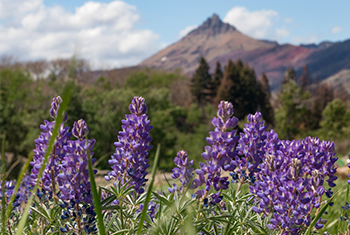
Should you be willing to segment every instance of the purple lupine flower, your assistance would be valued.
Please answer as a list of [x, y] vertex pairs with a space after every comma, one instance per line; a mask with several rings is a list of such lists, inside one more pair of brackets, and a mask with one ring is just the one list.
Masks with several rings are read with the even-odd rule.
[[[147, 212], [151, 220], [153, 221], [159, 209], [159, 203], [155, 202], [159, 200], [155, 199], [149, 202]], [[142, 211], [144, 207], [144, 204], [140, 204], [139, 209], [138, 207], [137, 212], [139, 215]], [[157, 193], [160, 194], [160, 192]]]
[[[54, 97], [52, 102], [51, 104], [50, 115], [53, 119], [57, 119], [58, 111], [60, 107], [60, 105], [62, 102], [62, 98], [59, 96], [55, 97]], [[66, 122], [68, 118], [68, 116], [65, 112], [64, 115], [63, 122]]]
[[[261, 166], [261, 171], [256, 174], [256, 183], [250, 186], [250, 192], [256, 195], [258, 204], [253, 210], [258, 213], [273, 213], [273, 217], [268, 225], [271, 230], [278, 229], [287, 233], [297, 234], [304, 228], [310, 225], [313, 208], [319, 208], [322, 203], [322, 195], [326, 193], [323, 182], [327, 181], [329, 187], [334, 187], [335, 173], [335, 164], [336, 160], [334, 150], [334, 144], [330, 142], [321, 141], [317, 138], [308, 137], [301, 141], [281, 141], [277, 139], [277, 134], [271, 131], [266, 134], [266, 143], [264, 148], [265, 154]], [[322, 227], [321, 220], [314, 226], [317, 230]], [[330, 188], [327, 193], [331, 196], [332, 192]]]
[[[54, 143], [53, 149], [49, 156], [48, 161], [43, 174], [40, 184], [43, 189], [47, 191], [53, 191], [52, 185], [55, 185], [55, 179], [60, 171], [60, 163], [65, 155], [64, 147], [71, 136], [71, 132], [69, 132], [70, 127], [64, 127], [62, 123], [60, 126], [58, 135]], [[44, 120], [45, 124], [39, 125], [42, 131], [38, 138], [35, 141], [35, 145], [33, 161], [30, 163], [33, 168], [32, 169], [30, 177], [31, 178], [29, 184], [33, 187], [36, 183], [40, 169], [44, 159], [45, 153], [55, 125], [55, 121], [51, 122]], [[50, 115], [54, 118], [56, 118], [59, 107], [59, 105], [63, 100], [58, 96], [53, 99], [52, 106], [50, 111]]]
[[265, 153], [264, 146], [265, 148], [265, 143], [266, 135], [265, 131], [267, 127], [264, 123], [264, 121], [261, 121], [262, 116], [260, 112], [256, 112], [256, 115], [249, 114], [247, 118], [248, 120], [248, 124], [244, 124], [243, 133], [240, 133], [240, 138], [236, 149], [241, 156], [240, 159], [237, 155], [236, 159], [237, 167], [235, 171], [231, 174], [236, 181], [243, 183], [246, 181], [253, 183], [255, 182], [255, 173], [260, 172], [259, 166]]
[[[30, 189], [28, 184], [29, 176], [27, 173], [23, 178], [21, 183], [18, 189], [16, 196], [12, 205], [13, 206], [13, 210], [18, 211], [16, 212], [21, 211], [21, 205], [26, 203], [30, 195]], [[2, 204], [2, 200], [5, 200], [6, 207], [10, 201], [10, 197], [13, 195], [15, 186], [16, 184], [16, 180], [12, 180], [10, 181], [5, 181], [4, 187], [5, 189], [5, 195], [2, 195], [2, 181], [0, 181], [0, 209]]]
[[126, 119], [122, 120], [122, 131], [119, 132], [118, 141], [113, 144], [116, 146], [115, 152], [111, 157], [111, 159], [107, 162], [111, 165], [112, 171], [107, 174], [104, 179], [109, 180], [114, 177], [116, 184], [124, 184], [131, 179], [130, 185], [134, 186], [135, 191], [139, 194], [143, 193], [144, 191], [143, 187], [146, 181], [145, 177], [147, 174], [146, 170], [149, 166], [147, 156], [152, 147], [150, 143], [152, 139], [149, 134], [150, 130], [153, 128], [150, 124], [150, 120], [148, 120], [148, 116], [146, 115], [147, 109], [144, 98], [142, 97], [135, 96], [129, 106], [130, 115], [126, 115]]
[[[180, 178], [181, 185], [179, 189], [174, 184], [172, 188], [169, 188], [169, 192], [174, 193], [172, 192], [178, 191], [181, 193], [183, 193], [185, 189], [189, 184], [193, 176], [193, 167], [192, 169], [193, 164], [193, 160], [189, 161], [188, 159], [187, 152], [183, 150], [182, 150], [178, 152], [176, 157], [175, 157], [174, 161], [177, 167], [173, 168], [173, 174], [170, 176], [174, 179], [176, 179]], [[193, 189], [196, 188], [196, 185], [192, 183], [192, 184], [189, 189]]]
[[81, 120], [74, 122], [74, 124], [72, 130], [72, 135], [77, 138], [77, 139], [81, 141], [89, 132], [88, 126], [87, 126], [85, 121], [83, 119], [79, 119]]
[[[5, 204], [6, 206], [9, 202], [11, 196], [13, 195], [16, 182], [15, 180], [13, 181], [5, 181], [4, 185], [5, 191], [4, 189], [5, 194], [3, 196], [2, 191], [2, 181], [0, 181], [0, 202], [2, 202], [2, 200], [5, 200]], [[18, 202], [19, 197], [17, 196], [13, 204], [13, 208], [16, 209], [20, 204], [20, 202]], [[0, 203], [0, 207], [2, 207], [2, 203]]]
[[212, 123], [215, 128], [214, 132], [209, 132], [209, 137], [206, 138], [207, 142], [210, 146], [205, 146], [205, 152], [202, 153], [202, 159], [207, 160], [206, 163], [200, 163], [200, 169], [195, 170], [198, 176], [198, 179], [194, 179], [194, 184], [198, 186], [205, 184], [205, 192], [199, 190], [196, 196], [201, 195], [200, 199], [204, 200], [209, 192], [212, 187], [219, 192], [210, 196], [213, 203], [219, 203], [222, 197], [220, 196], [220, 191], [228, 188], [228, 177], [221, 177], [221, 170], [227, 171], [231, 171], [235, 169], [237, 165], [235, 158], [238, 152], [234, 149], [239, 138], [236, 134], [236, 130], [228, 131], [238, 124], [238, 119], [233, 116], [233, 107], [231, 103], [226, 101], [221, 101], [218, 107], [217, 116], [212, 119]]
[[[69, 140], [67, 144], [63, 147], [66, 153], [61, 163], [61, 173], [57, 175], [57, 180], [61, 193], [60, 198], [65, 201], [72, 199], [77, 203], [83, 202], [88, 204], [92, 202], [92, 198], [91, 187], [89, 179], [88, 164], [88, 150], [91, 156], [94, 155], [92, 151], [95, 143], [95, 139], [89, 140], [84, 138], [88, 132], [88, 128], [84, 120], [80, 119], [78, 122], [74, 122], [73, 133], [77, 140]], [[92, 158], [92, 164], [97, 160]], [[96, 170], [93, 172], [96, 174]]]
[[[75, 122], [72, 131], [73, 134], [78, 140], [69, 140], [66, 146], [63, 147], [66, 153], [61, 163], [61, 173], [57, 175], [57, 180], [60, 192], [59, 197], [64, 202], [61, 207], [65, 209], [61, 216], [63, 220], [76, 220], [77, 222], [73, 230], [78, 232], [79, 235], [83, 230], [88, 234], [96, 231], [94, 206], [91, 204], [93, 200], [88, 168], [88, 153], [92, 157], [94, 153], [92, 151], [95, 144], [95, 140], [85, 139], [84, 138], [88, 133], [88, 128], [85, 121], [81, 119], [80, 121]], [[68, 230], [67, 227], [61, 228], [61, 232]], [[96, 159], [92, 158], [91, 160], [93, 165], [95, 163]], [[96, 174], [98, 170], [94, 170], [94, 174]]]

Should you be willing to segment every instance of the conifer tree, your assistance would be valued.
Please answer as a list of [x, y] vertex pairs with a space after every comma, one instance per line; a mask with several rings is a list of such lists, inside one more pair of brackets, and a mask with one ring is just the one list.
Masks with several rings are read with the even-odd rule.
[[285, 75], [284, 73], [283, 84], [289, 83], [287, 82], [291, 81], [296, 81], [296, 77], [295, 72], [293, 68], [288, 67], [286, 70]]
[[293, 139], [299, 133], [302, 128], [302, 126], [306, 126], [308, 121], [306, 120], [308, 116], [308, 107], [307, 107], [310, 102], [306, 102], [311, 99], [309, 99], [309, 92], [304, 92], [301, 87], [297, 85], [295, 78], [295, 71], [291, 68], [287, 68], [284, 77], [283, 82], [278, 98], [279, 107], [276, 111], [276, 127], [275, 129], [281, 138], [289, 139]]
[[207, 62], [204, 57], [202, 57], [199, 62], [199, 66], [193, 75], [192, 79], [191, 80], [191, 92], [194, 97], [195, 100], [198, 105], [203, 108], [205, 105], [210, 99], [211, 95], [210, 91], [211, 83], [211, 76], [209, 72], [209, 66]]
[[308, 68], [305, 66], [303, 66], [303, 72], [300, 78], [299, 79], [299, 84], [302, 90], [305, 91], [308, 89], [311, 84], [311, 80], [310, 75], [308, 72]]
[[273, 109], [270, 101], [271, 97], [269, 82], [267, 77], [265, 73], [262, 73], [262, 75], [260, 79], [259, 78], [260, 92], [260, 99], [259, 99], [261, 103], [261, 112], [263, 115], [263, 117], [266, 121], [268, 123], [272, 126], [274, 126], [274, 111]]
[[265, 73], [263, 72], [260, 79], [259, 80], [260, 83], [262, 87], [262, 90], [269, 96], [271, 95], [270, 92], [269, 82], [267, 77]]
[[230, 60], [229, 61], [225, 68], [222, 81], [219, 87], [217, 96], [216, 101], [221, 100], [225, 100], [229, 101], [234, 105], [235, 115], [237, 117], [240, 119], [244, 119], [247, 114], [256, 112], [257, 111], [261, 111], [265, 120], [270, 124], [272, 124], [274, 119], [273, 116], [272, 107], [269, 103], [269, 99], [262, 87], [260, 83], [257, 81], [254, 69], [250, 68], [247, 64], [243, 64], [241, 60], [238, 60], [236, 64]]
[[212, 86], [211, 88], [212, 92], [212, 96], [213, 98], [217, 96], [218, 91], [218, 87], [219, 87], [221, 82], [223, 78], [223, 73], [221, 67], [220, 61], [217, 61], [216, 64], [215, 70], [213, 76]]

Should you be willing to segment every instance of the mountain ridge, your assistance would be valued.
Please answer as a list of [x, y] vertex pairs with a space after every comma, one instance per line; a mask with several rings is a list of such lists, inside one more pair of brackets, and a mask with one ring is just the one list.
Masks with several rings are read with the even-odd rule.
[[275, 41], [255, 39], [243, 34], [233, 26], [227, 23], [222, 22], [215, 13], [198, 27], [190, 32], [183, 38], [148, 58], [138, 65], [145, 66], [167, 70], [173, 70], [180, 67], [184, 73], [191, 74], [196, 70], [200, 58], [205, 57], [213, 71], [216, 61], [220, 61], [222, 65], [226, 65], [229, 59], [235, 61], [239, 59], [253, 67], [258, 78], [262, 72], [267, 73], [272, 91], [277, 91], [281, 85], [286, 68], [291, 67], [295, 69], [297, 75], [301, 73], [304, 66], [308, 67], [311, 74], [317, 76], [321, 81], [333, 75], [344, 69], [350, 68], [350, 39], [343, 42], [332, 42], [326, 41], [319, 44], [303, 44], [299, 46], [288, 44], [279, 44]]

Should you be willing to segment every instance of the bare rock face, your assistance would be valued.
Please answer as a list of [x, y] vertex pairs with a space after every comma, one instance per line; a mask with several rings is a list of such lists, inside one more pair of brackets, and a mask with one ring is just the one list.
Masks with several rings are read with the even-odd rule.
[[236, 29], [235, 27], [223, 22], [219, 19], [218, 15], [214, 14], [212, 17], [207, 19], [201, 26], [194, 30], [189, 33], [188, 36], [202, 35], [203, 34], [207, 35], [209, 37], [214, 37], [219, 34], [223, 34], [236, 31]]

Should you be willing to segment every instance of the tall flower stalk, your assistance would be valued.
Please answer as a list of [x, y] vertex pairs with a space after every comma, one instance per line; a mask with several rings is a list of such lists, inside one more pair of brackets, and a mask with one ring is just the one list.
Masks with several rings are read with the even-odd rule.
[[[45, 168], [42, 179], [38, 179], [38, 176], [40, 168], [43, 162], [44, 156], [55, 125], [55, 121], [50, 122], [46, 120], [43, 122], [46, 124], [39, 125], [42, 131], [38, 138], [35, 141], [35, 145], [33, 161], [31, 162], [32, 170], [30, 176], [30, 180], [29, 185], [34, 186], [37, 180], [42, 180], [38, 183], [45, 192], [51, 192], [55, 198], [57, 192], [56, 187], [56, 182], [55, 180], [60, 171], [60, 164], [64, 157], [66, 153], [64, 148], [67, 144], [68, 140], [72, 135], [69, 131], [70, 127], [65, 127], [61, 124], [58, 135], [55, 141], [53, 149], [49, 156], [48, 163]], [[62, 102], [61, 96], [58, 96], [53, 98], [51, 105], [50, 114], [53, 119], [56, 119], [58, 111]], [[64, 123], [67, 119], [69, 117], [65, 114]]]
[[239, 136], [236, 136], [236, 130], [232, 130], [238, 123], [238, 119], [233, 116], [233, 107], [231, 103], [226, 101], [221, 101], [218, 107], [217, 116], [212, 119], [212, 123], [215, 128], [214, 131], [209, 132], [209, 137], [206, 138], [207, 142], [209, 145], [205, 147], [205, 151], [201, 155], [204, 160], [206, 160], [206, 163], [200, 163], [200, 169], [195, 170], [199, 178], [194, 179], [194, 185], [199, 186], [205, 184], [205, 190], [198, 190], [196, 195], [201, 201], [205, 200], [205, 204], [207, 204], [207, 197], [212, 187], [218, 192], [210, 195], [211, 203], [215, 204], [220, 202], [222, 198], [220, 195], [221, 191], [227, 189], [229, 184], [228, 177], [221, 177], [221, 170], [228, 171], [234, 170], [237, 166], [236, 158], [237, 152], [235, 149]]
[[136, 192], [139, 194], [145, 192], [143, 187], [146, 181], [145, 177], [147, 174], [146, 170], [149, 166], [147, 157], [153, 146], [149, 144], [152, 140], [149, 133], [153, 127], [151, 126], [147, 114], [147, 107], [145, 103], [145, 99], [142, 97], [135, 96], [129, 106], [130, 114], [124, 116], [127, 118], [122, 120], [122, 131], [119, 132], [118, 141], [113, 144], [116, 146], [115, 152], [111, 157], [111, 159], [107, 162], [111, 165], [112, 171], [107, 173], [105, 178], [108, 182], [112, 177], [115, 181], [115, 184], [119, 185], [123, 185], [129, 182], [129, 186], [133, 186]]
[[[69, 140], [68, 143], [64, 148], [66, 154], [62, 162], [61, 171], [62, 171], [57, 177], [60, 193], [60, 199], [66, 202], [61, 206], [65, 209], [61, 218], [76, 220], [77, 222], [76, 226], [71, 229], [76, 232], [80, 235], [83, 230], [87, 233], [91, 233], [96, 231], [95, 218], [95, 214], [92, 203], [93, 199], [89, 178], [88, 165], [88, 152], [92, 157], [93, 153], [92, 151], [95, 143], [94, 139], [90, 140], [85, 138], [89, 132], [89, 130], [85, 121], [81, 119], [81, 120], [75, 122], [72, 131], [73, 136], [77, 138], [76, 140]], [[93, 165], [96, 160], [93, 158], [92, 161]], [[68, 231], [66, 227], [62, 232]], [[94, 170], [94, 174], [96, 174], [98, 170]]]

